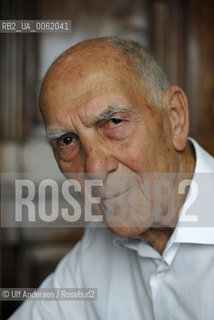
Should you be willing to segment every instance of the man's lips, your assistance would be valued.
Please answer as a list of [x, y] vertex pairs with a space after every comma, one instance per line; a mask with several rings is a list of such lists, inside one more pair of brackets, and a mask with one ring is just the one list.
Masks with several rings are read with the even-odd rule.
[[132, 184], [129, 188], [128, 188], [121, 192], [117, 193], [113, 195], [111, 195], [104, 197], [101, 196], [101, 200], [104, 201], [106, 201], [113, 200], [122, 196], [129, 192], [134, 186], [136, 186], [137, 183]]

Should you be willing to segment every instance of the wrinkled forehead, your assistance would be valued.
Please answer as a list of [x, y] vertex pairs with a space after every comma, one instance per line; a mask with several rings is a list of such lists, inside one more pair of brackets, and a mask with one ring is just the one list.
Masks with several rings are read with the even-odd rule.
[[51, 109], [52, 111], [60, 105], [70, 105], [75, 104], [75, 101], [88, 99], [89, 100], [93, 98], [97, 95], [109, 94], [118, 92], [122, 92], [128, 95], [131, 91], [131, 87], [135, 91], [138, 85], [139, 81], [132, 66], [128, 64], [126, 60], [116, 51], [110, 54], [104, 50], [102, 54], [98, 54], [95, 52], [88, 52], [68, 55], [58, 60], [49, 71], [45, 77], [41, 91], [40, 101], [40, 105], [43, 113]]

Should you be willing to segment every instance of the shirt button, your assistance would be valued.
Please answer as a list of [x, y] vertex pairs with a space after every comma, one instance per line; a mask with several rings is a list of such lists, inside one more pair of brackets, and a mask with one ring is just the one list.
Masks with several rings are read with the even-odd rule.
[[165, 274], [165, 272], [163, 271], [158, 271], [160, 272], [156, 272], [156, 276], [159, 277], [163, 277]]

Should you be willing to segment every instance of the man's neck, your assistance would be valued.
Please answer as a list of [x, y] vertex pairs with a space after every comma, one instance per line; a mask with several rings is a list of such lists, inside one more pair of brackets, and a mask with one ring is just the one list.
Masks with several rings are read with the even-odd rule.
[[162, 254], [170, 237], [174, 230], [173, 228], [149, 228], [147, 231], [138, 236], [138, 238], [146, 240], [155, 250], [161, 254]]

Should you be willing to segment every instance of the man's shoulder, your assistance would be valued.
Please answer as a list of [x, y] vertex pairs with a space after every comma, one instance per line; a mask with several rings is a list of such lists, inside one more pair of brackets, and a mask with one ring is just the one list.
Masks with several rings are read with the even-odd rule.
[[[110, 284], [110, 274], [108, 260], [114, 249], [112, 242], [113, 234], [103, 226], [96, 224], [90, 224], [86, 229], [83, 237], [75, 246], [59, 263], [54, 273], [50, 274], [41, 284], [41, 288], [99, 288], [100, 292]], [[11, 318], [11, 320], [28, 318], [28, 320], [33, 313], [32, 319], [40, 319], [40, 320], [49, 318], [66, 319], [88, 319], [85, 313], [86, 301], [78, 301], [78, 303], [71, 301], [67, 305], [66, 301], [56, 300], [55, 303], [47, 301], [38, 301], [36, 302], [28, 300], [23, 304]], [[105, 291], [102, 294], [104, 297]]]
[[[55, 273], [55, 277], [61, 282], [75, 281], [79, 279], [84, 279], [85, 275], [90, 271], [95, 269], [94, 265], [95, 259], [101, 265], [105, 264], [114, 255], [114, 251], [118, 250], [113, 243], [114, 236], [112, 232], [108, 230], [105, 226], [98, 223], [92, 223], [87, 226], [85, 230], [83, 238], [80, 240], [60, 262], [56, 269]], [[75, 275], [75, 279], [72, 279], [72, 275]], [[61, 286], [62, 284], [60, 283], [57, 285]]]

